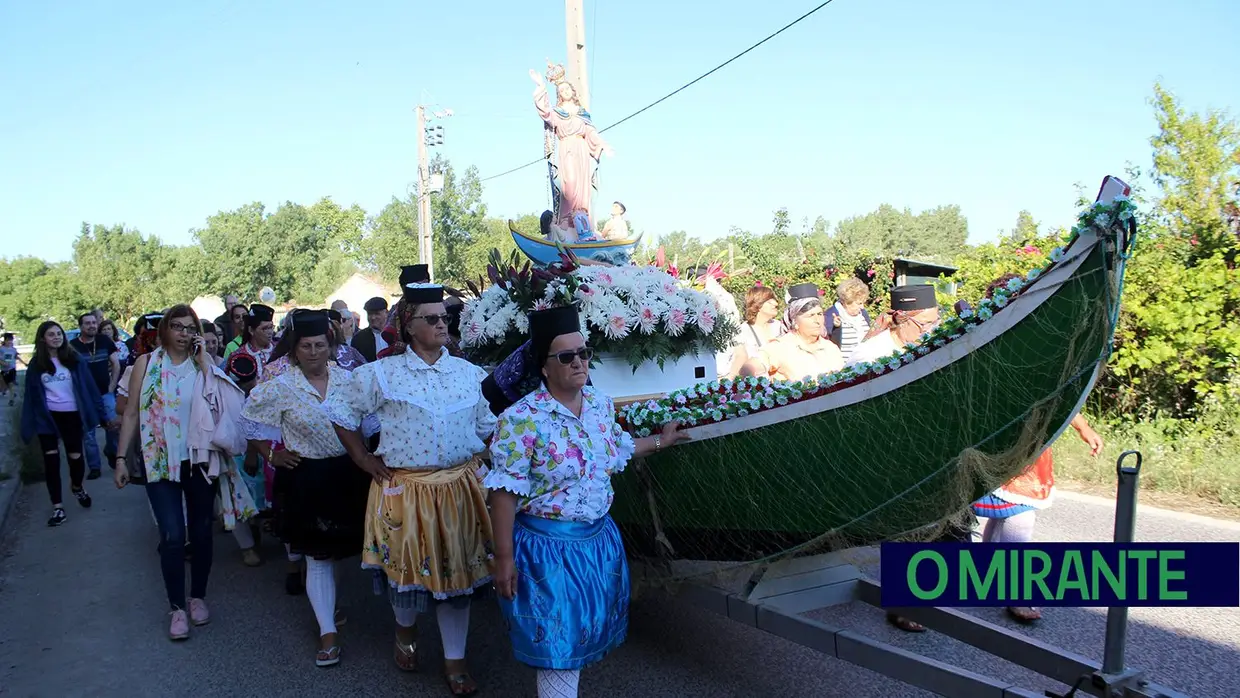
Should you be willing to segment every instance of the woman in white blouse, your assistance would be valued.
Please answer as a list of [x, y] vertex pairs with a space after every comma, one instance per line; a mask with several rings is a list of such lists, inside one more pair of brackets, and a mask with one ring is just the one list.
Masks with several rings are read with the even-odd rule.
[[740, 328], [738, 333], [740, 341], [744, 346], [749, 357], [756, 357], [764, 346], [781, 334], [782, 328], [778, 319], [779, 311], [779, 303], [775, 294], [770, 288], [763, 286], [754, 286], [746, 291], [744, 307], [745, 322]]
[[[443, 303], [444, 289], [438, 285], [411, 283], [405, 289], [400, 328], [405, 350], [354, 369], [346, 397], [331, 407], [339, 437], [356, 463], [373, 477], [365, 520], [362, 564], [386, 586], [397, 624], [394, 659], [400, 669], [410, 671], [417, 669], [416, 622], [419, 613], [435, 608], [443, 645], [445, 678], [453, 695], [471, 695], [478, 690], [465, 661], [471, 601], [491, 586], [493, 545], [485, 498], [476, 473], [496, 421], [480, 388], [486, 372], [447, 351], [449, 315]], [[366, 414], [378, 416], [382, 437], [375, 453], [368, 452], [359, 427]]]
[[586, 385], [591, 351], [581, 333], [577, 310], [569, 306], [531, 313], [528, 366], [544, 383], [502, 413], [491, 449], [492, 467], [483, 484], [491, 491], [491, 513], [495, 535], [495, 582], [516, 658], [537, 670], [538, 696], [576, 698], [580, 668], [593, 664], [624, 641], [628, 626], [629, 578], [621, 535], [608, 513], [613, 499], [611, 477], [625, 468], [630, 458], [671, 446], [688, 437], [672, 422], [659, 434], [635, 440], [617, 424], [613, 399]]
[[[293, 340], [289, 369], [277, 377], [254, 388], [244, 410], [248, 439], [277, 469], [275, 484], [277, 531], [292, 553], [306, 556], [306, 591], [320, 627], [320, 645], [316, 657], [316, 666], [332, 666], [340, 661], [340, 648], [337, 643], [335, 561], [361, 554], [363, 528], [370, 478], [352, 462], [338, 438], [325, 404], [334, 395], [347, 389], [349, 374], [328, 359], [334, 355], [336, 338], [324, 311], [301, 311], [293, 314], [290, 330]], [[271, 450], [270, 442], [274, 436], [283, 440], [283, 450]]]

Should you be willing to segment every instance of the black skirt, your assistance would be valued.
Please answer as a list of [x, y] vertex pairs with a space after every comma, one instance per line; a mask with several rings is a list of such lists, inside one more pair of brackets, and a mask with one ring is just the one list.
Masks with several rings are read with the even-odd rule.
[[290, 548], [292, 552], [316, 558], [343, 559], [361, 554], [364, 537], [365, 516], [371, 480], [370, 476], [355, 465], [347, 455], [324, 459], [302, 458], [295, 468], [277, 468], [273, 487], [276, 533]]

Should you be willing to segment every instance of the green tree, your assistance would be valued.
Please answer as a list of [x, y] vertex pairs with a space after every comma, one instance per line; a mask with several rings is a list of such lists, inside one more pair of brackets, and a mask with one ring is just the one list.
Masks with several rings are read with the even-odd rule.
[[470, 249], [478, 239], [486, 235], [485, 221], [487, 209], [482, 201], [482, 187], [476, 168], [471, 166], [459, 177], [451, 164], [439, 155], [431, 163], [431, 170], [443, 173], [444, 183], [442, 191], [431, 195], [432, 228], [434, 243], [434, 272], [436, 280], [461, 286], [469, 276], [467, 260], [471, 258]]

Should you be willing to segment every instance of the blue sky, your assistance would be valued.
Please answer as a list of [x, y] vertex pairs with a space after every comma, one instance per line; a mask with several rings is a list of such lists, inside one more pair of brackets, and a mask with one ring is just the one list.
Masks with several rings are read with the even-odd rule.
[[[565, 57], [563, 4], [555, 1], [454, 3], [218, 0], [214, 2], [5, 3], [0, 18], [0, 255], [68, 259], [80, 222], [121, 223], [180, 245], [213, 213], [254, 201], [311, 203], [323, 195], [376, 212], [394, 195], [405, 195], [417, 174], [413, 108], [421, 98], [452, 110], [440, 151], [458, 167], [475, 166], [484, 178], [536, 158], [541, 154], [541, 125], [533, 110], [528, 70]], [[887, 203], [916, 210], [952, 203], [962, 206], [974, 243], [1012, 226], [1022, 207], [1047, 224], [1071, 224], [1077, 181], [1090, 188], [1129, 162], [1148, 167], [1154, 122], [1147, 101], [1158, 79], [1191, 109], [1240, 109], [1239, 46], [1240, 3], [1217, 0], [1006, 3], [989, 0], [836, 0], [832, 5], [696, 86], [605, 135], [617, 152], [601, 169], [599, 204], [619, 198], [649, 236], [680, 229], [710, 239], [732, 226], [769, 231], [773, 210], [786, 205], [794, 221], [821, 215], [833, 222]], [[606, 126], [704, 72], [817, 4], [814, 0], [683, 2], [586, 0], [593, 115]], [[545, 169], [537, 166], [485, 183], [485, 200], [492, 215], [514, 216], [548, 207]]]

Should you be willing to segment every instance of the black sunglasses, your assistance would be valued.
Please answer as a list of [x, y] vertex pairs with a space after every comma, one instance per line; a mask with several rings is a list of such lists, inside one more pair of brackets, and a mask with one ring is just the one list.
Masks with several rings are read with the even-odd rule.
[[579, 358], [584, 362], [590, 361], [593, 355], [593, 349], [589, 347], [583, 347], [576, 350], [564, 351], [553, 354], [562, 365], [568, 365], [572, 363], [575, 358]]
[[443, 321], [446, 325], [450, 318], [450, 314], [427, 314], [429, 315], [411, 316], [411, 319], [422, 319], [429, 325], [436, 325]]

